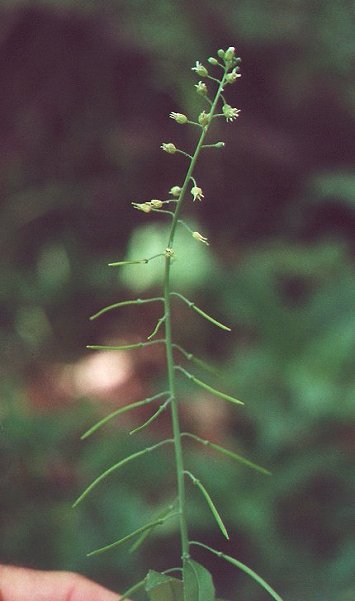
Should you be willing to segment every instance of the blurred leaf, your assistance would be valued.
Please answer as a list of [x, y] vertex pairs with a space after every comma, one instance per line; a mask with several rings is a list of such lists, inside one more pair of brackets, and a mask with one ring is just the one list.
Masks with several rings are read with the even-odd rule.
[[355, 208], [355, 173], [344, 171], [346, 172], [328, 172], [314, 176], [311, 180], [309, 185], [311, 193], [313, 193], [311, 201], [314, 203], [318, 203], [330, 201], [345, 205], [353, 209]]
[[150, 601], [184, 601], [183, 586], [182, 581], [167, 575], [159, 573], [153, 570], [150, 570], [146, 578], [145, 589], [148, 595]]
[[185, 601], [215, 601], [215, 591], [211, 575], [202, 565], [191, 559], [185, 560], [183, 576]]

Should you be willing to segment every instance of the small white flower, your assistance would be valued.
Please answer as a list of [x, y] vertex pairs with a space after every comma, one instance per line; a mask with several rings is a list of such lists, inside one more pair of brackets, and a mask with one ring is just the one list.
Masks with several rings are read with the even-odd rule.
[[203, 127], [206, 127], [210, 121], [210, 114], [209, 114], [204, 111], [202, 111], [199, 116], [198, 119], [199, 124]]
[[195, 67], [192, 68], [192, 70], [196, 72], [200, 77], [207, 77], [208, 75], [208, 70], [198, 61], [196, 61]]
[[237, 72], [236, 67], [232, 72], [226, 75], [225, 80], [228, 82], [226, 83], [233, 84], [236, 80], [237, 78], [241, 77], [241, 74]]
[[172, 154], [176, 153], [177, 149], [175, 145], [172, 143], [164, 143], [159, 147], [162, 149], [166, 152], [170, 154]]
[[207, 87], [205, 83], [201, 81], [197, 83], [199, 84], [195, 84], [195, 86], [197, 93], [203, 96], [206, 96], [208, 93]]
[[197, 240], [204, 243], [204, 244], [209, 245], [208, 239], [200, 234], [200, 233], [196, 231], [194, 232], [193, 232], [192, 236]]
[[143, 203], [134, 203], [133, 201], [132, 206], [136, 209], [142, 211], [146, 213], [150, 213], [152, 209], [149, 202]]
[[197, 200], [201, 201], [204, 196], [203, 192], [201, 188], [197, 186], [193, 186], [191, 189], [191, 193], [193, 197], [193, 201]]
[[186, 115], [181, 113], [171, 112], [169, 116], [170, 118], [174, 119], [177, 123], [182, 124], [186, 124], [188, 121], [188, 119]]
[[231, 122], [232, 121], [238, 117], [241, 109], [233, 108], [228, 104], [224, 104], [222, 110], [227, 122]]

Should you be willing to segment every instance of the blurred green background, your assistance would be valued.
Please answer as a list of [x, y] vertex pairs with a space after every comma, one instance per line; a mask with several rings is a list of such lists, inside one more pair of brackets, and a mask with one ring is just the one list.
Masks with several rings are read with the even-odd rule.
[[[201, 500], [192, 490], [191, 533], [196, 537], [244, 561], [266, 578], [287, 601], [352, 601], [355, 597], [355, 418], [354, 414], [355, 288], [354, 270], [355, 146], [355, 3], [351, 0], [246, 0], [232, 1], [113, 0], [2, 1], [0, 11], [0, 243], [1, 247], [0, 560], [44, 568], [78, 570], [119, 591], [143, 577], [148, 567], [164, 569], [178, 563], [179, 549], [172, 521], [151, 537], [137, 555], [127, 555], [125, 548], [88, 560], [85, 554], [139, 527], [173, 496], [174, 479], [169, 452], [143, 459], [105, 482], [75, 511], [69, 505], [88, 482], [112, 463], [169, 432], [167, 417], [149, 431], [129, 438], [128, 430], [150, 414], [147, 410], [116, 421], [85, 443], [78, 439], [87, 426], [116, 407], [164, 389], [164, 360], [160, 352], [87, 353], [85, 344], [112, 341], [137, 341], [149, 335], [159, 314], [152, 305], [113, 312], [90, 324], [88, 317], [103, 305], [159, 292], [159, 262], [119, 271], [107, 267], [107, 262], [129, 256], [145, 256], [165, 241], [166, 222], [132, 211], [130, 203], [165, 197], [171, 186], [181, 182], [185, 158], [164, 156], [158, 146], [168, 140], [191, 149], [194, 134], [168, 120], [169, 111], [198, 112], [204, 108], [194, 92], [195, 79], [190, 69], [198, 58], [203, 62], [220, 47], [235, 45], [242, 60], [242, 78], [227, 91], [231, 105], [243, 109], [236, 125], [220, 123], [214, 137], [226, 141], [226, 149], [205, 154], [195, 174], [206, 195], [202, 205], [191, 207], [191, 220], [212, 242], [208, 249], [183, 237], [175, 272], [176, 288], [221, 320], [234, 326], [231, 335], [216, 330], [176, 301], [175, 332], [180, 344], [213, 362], [222, 373], [221, 386], [246, 401], [246, 407], [235, 411], [181, 382], [184, 426], [227, 446], [272, 469], [270, 479], [188, 446], [187, 462], [207, 486], [233, 534], [231, 543], [223, 543]], [[263, 601], [267, 595], [244, 576], [200, 552], [195, 556], [213, 570], [220, 596], [245, 601]], [[218, 387], [215, 377], [207, 375], [208, 382]]]

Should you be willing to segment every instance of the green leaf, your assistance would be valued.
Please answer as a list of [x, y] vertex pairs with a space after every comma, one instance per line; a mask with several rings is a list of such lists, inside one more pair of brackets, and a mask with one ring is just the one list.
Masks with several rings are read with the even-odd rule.
[[205, 499], [217, 523], [217, 524], [225, 538], [229, 540], [229, 536], [225, 526], [221, 517], [218, 511], [207, 490], [197, 478], [189, 471], [185, 470], [184, 473], [188, 475], [191, 479], [194, 485], [198, 487]]
[[185, 563], [183, 572], [184, 588], [184, 601], [215, 601], [215, 590], [211, 574], [200, 564], [193, 560], [189, 559]]
[[213, 394], [213, 395], [218, 397], [236, 404], [244, 405], [245, 403], [225, 393], [214, 388], [202, 381], [197, 378], [191, 374], [186, 370], [180, 366], [176, 364], [175, 368], [185, 375], [189, 379], [197, 385], [203, 388]]
[[172, 443], [174, 439], [167, 439], [152, 446], [132, 454], [116, 463], [106, 470], [93, 481], [83, 492], [76, 500], [73, 504], [74, 509], [100, 482], [106, 478], [113, 472], [119, 469], [128, 463], [168, 443]]
[[150, 601], [184, 601], [183, 584], [181, 580], [172, 577], [152, 570], [150, 570], [146, 578], [145, 585], [145, 589], [148, 595]]
[[127, 535], [103, 547], [97, 549], [87, 554], [87, 557], [89, 557], [100, 554], [109, 550], [111, 550], [122, 544], [143, 533], [150, 530], [156, 526], [164, 524], [167, 520], [180, 514], [176, 512], [168, 514], [164, 517], [153, 521], [139, 528]]
[[203, 439], [191, 433], [185, 432], [181, 434], [183, 436], [191, 438], [199, 442], [205, 446], [208, 446], [223, 454], [228, 457], [237, 461], [257, 471], [266, 475], [271, 475], [270, 471], [263, 467], [258, 465], [242, 456], [219, 445], [211, 442], [208, 440]]
[[154, 396], [124, 406], [112, 412], [108, 415], [101, 419], [91, 427], [81, 436], [81, 440], [85, 439], [95, 432], [98, 429], [104, 425], [112, 419], [121, 414], [139, 407], [147, 404], [159, 398], [159, 397], [168, 395], [170, 391], [165, 391]]
[[118, 302], [105, 307], [100, 310], [90, 317], [90, 320], [93, 320], [105, 313], [114, 309], [119, 308], [130, 305], [134, 305], [134, 304], [138, 305], [146, 303], [154, 302], [159, 301], [164, 301], [164, 298], [160, 297], [153, 297], [155, 298], [141, 299], [136, 299]]
[[175, 292], [171, 292], [170, 294], [176, 296], [185, 302], [188, 306], [194, 310], [203, 317], [210, 322], [220, 328], [227, 331], [231, 331], [230, 327], [223, 324], [196, 306], [194, 302], [190, 301], [183, 295], [179, 293]]

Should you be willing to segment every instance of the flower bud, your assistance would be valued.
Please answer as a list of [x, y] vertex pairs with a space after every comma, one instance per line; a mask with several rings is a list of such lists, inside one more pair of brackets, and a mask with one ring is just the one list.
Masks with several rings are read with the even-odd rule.
[[144, 203], [134, 203], [133, 201], [132, 206], [136, 209], [142, 211], [146, 213], [150, 213], [152, 209], [152, 208], [148, 202]]
[[235, 48], [233, 47], [229, 47], [224, 54], [224, 60], [227, 62], [231, 61], [234, 59], [235, 55]]
[[174, 119], [177, 123], [182, 124], [186, 124], [188, 121], [188, 119], [186, 115], [180, 113], [172, 112], [171, 112], [169, 116], [170, 118]]
[[227, 83], [232, 84], [236, 81], [237, 78], [241, 77], [241, 73], [237, 73], [236, 69], [233, 69], [233, 71], [225, 76], [225, 79]]
[[152, 199], [149, 204], [150, 204], [151, 207], [159, 209], [160, 208], [163, 206], [163, 202], [161, 200], [157, 199]]
[[170, 154], [175, 154], [177, 150], [176, 146], [172, 143], [164, 143], [159, 147], [162, 149], [166, 152]]
[[223, 49], [219, 49], [217, 53], [218, 56], [222, 59], [224, 59], [225, 55], [225, 51]]
[[196, 61], [196, 65], [191, 69], [194, 71], [201, 77], [207, 77], [208, 75], [208, 70], [198, 61]]
[[208, 92], [206, 84], [201, 81], [199, 83], [195, 85], [195, 86], [197, 93], [203, 96], [206, 96]]
[[209, 124], [210, 120], [210, 114], [208, 114], [204, 111], [202, 111], [199, 116], [198, 119], [199, 124], [203, 127], [207, 126]]
[[181, 187], [180, 187], [176, 185], [171, 188], [169, 192], [172, 196], [177, 197], [179, 197], [181, 193], [182, 190]]
[[210, 64], [216, 66], [214, 65], [218, 65], [218, 61], [217, 59], [213, 57], [209, 57], [208, 60], [208, 61]]

